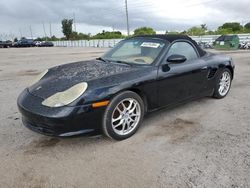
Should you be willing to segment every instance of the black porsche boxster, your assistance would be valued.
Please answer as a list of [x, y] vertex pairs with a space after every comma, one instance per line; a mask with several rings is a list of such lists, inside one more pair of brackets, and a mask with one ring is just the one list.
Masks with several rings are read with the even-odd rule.
[[179, 35], [152, 35], [148, 36], [136, 36], [122, 41], [112, 49], [102, 56], [95, 60], [85, 61], [61, 65], [47, 70], [41, 74], [35, 82], [21, 93], [18, 99], [18, 105], [19, 109], [22, 114], [22, 120], [25, 126], [35, 131], [43, 134], [63, 137], [81, 134], [90, 134], [101, 131], [107, 136], [113, 139], [120, 140], [125, 139], [133, 135], [138, 129], [146, 113], [165, 107], [168, 107], [206, 96], [211, 96], [215, 98], [223, 98], [228, 94], [234, 74], [234, 66], [232, 58], [222, 55], [218, 55], [203, 51], [197, 44], [197, 43], [187, 36]]

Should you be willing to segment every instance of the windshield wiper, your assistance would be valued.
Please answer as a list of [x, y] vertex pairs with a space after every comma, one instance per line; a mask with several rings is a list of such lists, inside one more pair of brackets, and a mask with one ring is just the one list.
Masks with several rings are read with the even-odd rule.
[[116, 63], [125, 64], [131, 66], [132, 66], [132, 63], [127, 62], [125, 61], [119, 60], [115, 60], [105, 59], [101, 57], [95, 59], [105, 62], [112, 62]]
[[111, 60], [116, 63], [125, 64], [131, 66], [132, 66], [132, 63], [126, 62], [127, 61], [115, 60]]
[[96, 59], [96, 60], [100, 60], [101, 61], [106, 62], [108, 61], [102, 58], [103, 57], [99, 57], [97, 58]]

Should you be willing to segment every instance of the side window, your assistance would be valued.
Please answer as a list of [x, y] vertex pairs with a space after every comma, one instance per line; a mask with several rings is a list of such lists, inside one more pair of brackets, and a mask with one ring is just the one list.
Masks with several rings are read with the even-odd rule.
[[178, 55], [182, 55], [186, 57], [187, 59], [188, 60], [197, 59], [198, 57], [196, 52], [192, 45], [188, 44], [190, 43], [184, 42], [177, 42], [173, 44], [170, 49], [168, 53], [168, 57], [175, 54]]

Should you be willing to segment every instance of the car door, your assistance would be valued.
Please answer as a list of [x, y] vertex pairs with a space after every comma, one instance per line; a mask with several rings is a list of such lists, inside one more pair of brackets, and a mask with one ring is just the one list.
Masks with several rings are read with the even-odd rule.
[[[200, 58], [198, 53], [196, 49], [192, 44], [187, 41], [175, 41], [170, 47], [165, 58], [162, 63], [159, 67], [158, 74], [158, 94], [159, 106], [165, 106], [184, 101], [191, 98], [201, 95], [204, 89], [208, 72], [206, 62]], [[181, 55], [186, 57], [186, 61], [181, 63], [171, 63], [166, 60], [172, 55]]]

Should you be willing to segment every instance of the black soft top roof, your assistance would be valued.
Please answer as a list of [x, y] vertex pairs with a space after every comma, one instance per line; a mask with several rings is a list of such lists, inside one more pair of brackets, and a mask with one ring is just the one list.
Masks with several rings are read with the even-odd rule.
[[155, 35], [144, 35], [134, 36], [137, 37], [144, 37], [157, 38], [165, 40], [171, 43], [177, 40], [187, 40], [193, 44], [197, 49], [198, 52], [201, 57], [205, 55], [207, 53], [202, 49], [200, 47], [193, 39], [186, 35], [172, 34], [166, 34], [168, 35], [161, 34], [157, 34]]

